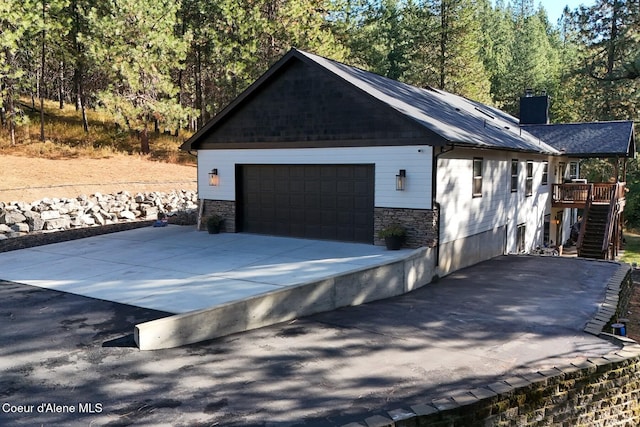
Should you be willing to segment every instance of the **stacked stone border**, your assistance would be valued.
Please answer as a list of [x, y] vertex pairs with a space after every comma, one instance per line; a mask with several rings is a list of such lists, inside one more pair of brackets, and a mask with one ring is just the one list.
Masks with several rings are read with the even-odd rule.
[[602, 331], [611, 325], [621, 313], [625, 313], [632, 287], [631, 269], [628, 265], [620, 264], [620, 268], [608, 282], [605, 299], [595, 317], [586, 324], [585, 331], [612, 342], [621, 348], [601, 357], [591, 358], [582, 362], [512, 377], [480, 388], [459, 391], [423, 404], [398, 408], [368, 417], [361, 421], [346, 424], [342, 427], [409, 427], [428, 426], [439, 427], [460, 426], [469, 427], [516, 426], [520, 427], [539, 426], [585, 427], [618, 426], [630, 427], [640, 425], [640, 345], [631, 339]]
[[4, 252], [83, 238], [150, 226], [159, 218], [164, 218], [168, 223], [178, 225], [195, 225], [197, 221], [198, 202], [196, 193], [188, 190], [177, 190], [169, 193], [153, 192], [131, 194], [125, 191], [117, 194], [96, 194], [89, 196], [81, 195], [74, 199], [65, 198], [44, 199], [30, 203], [24, 202], [0, 203], [0, 252]]

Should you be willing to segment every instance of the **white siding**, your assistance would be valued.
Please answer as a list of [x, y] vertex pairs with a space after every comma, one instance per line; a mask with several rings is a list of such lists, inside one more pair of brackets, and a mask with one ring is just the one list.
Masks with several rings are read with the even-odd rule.
[[[432, 209], [432, 146], [388, 146], [382, 147], [307, 148], [299, 149], [257, 149], [235, 150], [198, 150], [198, 183], [199, 197], [204, 199], [233, 201], [236, 197], [235, 168], [236, 164], [375, 164], [375, 207], [411, 208], [416, 209]], [[400, 169], [405, 169], [407, 177], [406, 191], [396, 191], [395, 178]], [[214, 168], [218, 168], [220, 185], [216, 187], [208, 186], [208, 173]]]
[[[544, 215], [549, 212], [551, 185], [553, 181], [553, 161], [546, 156], [485, 150], [466, 150], [456, 147], [453, 151], [443, 154], [438, 160], [437, 195], [436, 200], [441, 206], [441, 243], [447, 243], [505, 226], [507, 231], [506, 250], [512, 253], [516, 248], [516, 229], [519, 224], [526, 224], [526, 244], [527, 250], [542, 244]], [[472, 166], [474, 157], [483, 159], [483, 182], [482, 197], [472, 197]], [[533, 183], [531, 196], [526, 196], [526, 165], [528, 160], [533, 160]], [[518, 192], [511, 192], [511, 159], [518, 159]], [[549, 161], [549, 171], [548, 184], [542, 186], [543, 161]]]

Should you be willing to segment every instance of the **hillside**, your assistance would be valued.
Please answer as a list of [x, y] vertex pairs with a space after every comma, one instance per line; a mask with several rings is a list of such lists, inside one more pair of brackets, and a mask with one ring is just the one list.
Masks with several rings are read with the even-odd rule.
[[10, 155], [0, 155], [0, 202], [17, 201], [32, 201], [47, 197], [75, 197], [81, 194], [108, 193], [123, 191], [135, 192], [156, 191], [166, 192], [175, 189], [196, 190], [196, 165], [185, 165], [153, 161], [140, 156], [122, 154], [103, 159], [83, 158], [62, 159], [58, 160]]

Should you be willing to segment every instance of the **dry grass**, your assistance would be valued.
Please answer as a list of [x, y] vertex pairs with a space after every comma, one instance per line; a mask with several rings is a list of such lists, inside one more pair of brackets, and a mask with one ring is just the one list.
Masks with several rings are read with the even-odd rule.
[[[66, 106], [61, 110], [56, 102], [45, 101], [45, 141], [40, 141], [40, 117], [39, 110], [33, 110], [24, 99], [23, 108], [29, 119], [29, 124], [19, 127], [16, 132], [16, 144], [11, 146], [7, 129], [0, 129], [0, 154], [8, 154], [17, 156], [38, 157], [53, 159], [86, 158], [108, 158], [116, 154], [139, 154], [140, 144], [137, 134], [117, 128], [109, 117], [97, 111], [88, 110], [89, 132], [85, 133], [82, 127], [81, 114], [72, 106]], [[151, 153], [147, 156], [151, 159], [172, 163], [193, 164], [194, 160], [192, 156], [178, 150], [179, 145], [190, 135], [184, 133], [179, 137], [163, 134], [152, 133], [150, 137]]]
[[168, 191], [176, 189], [186, 189], [195, 190], [196, 170], [194, 157], [177, 149], [187, 135], [179, 138], [168, 135], [152, 135], [150, 143], [152, 152], [144, 156], [139, 154], [139, 140], [135, 134], [117, 129], [107, 117], [98, 112], [88, 110], [89, 132], [85, 133], [82, 127], [80, 114], [72, 105], [60, 110], [56, 102], [45, 102], [45, 142], [40, 141], [40, 117], [38, 111], [32, 111], [25, 105], [25, 110], [29, 116], [29, 124], [17, 129], [15, 146], [10, 145], [8, 130], [0, 128], [0, 201], [5, 202], [17, 200], [30, 202], [46, 197], [75, 197], [81, 194], [150, 191]]
[[196, 166], [175, 164], [153, 161], [141, 156], [115, 155], [105, 159], [80, 158], [66, 159], [52, 159], [5, 155], [0, 155], [0, 201], [33, 201], [47, 197], [75, 197], [81, 194], [108, 193], [116, 193], [120, 191], [138, 192], [153, 191], [161, 191], [165, 192], [177, 189], [196, 190]]

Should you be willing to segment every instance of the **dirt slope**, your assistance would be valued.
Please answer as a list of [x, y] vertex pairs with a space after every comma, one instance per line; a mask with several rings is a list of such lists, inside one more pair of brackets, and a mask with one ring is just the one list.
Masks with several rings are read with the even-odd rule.
[[104, 159], [75, 159], [55, 160], [4, 155], [0, 155], [0, 202], [7, 202], [16, 200], [29, 202], [47, 197], [75, 197], [81, 194], [105, 193], [113, 193], [121, 191], [137, 192], [152, 191], [170, 191], [176, 189], [196, 190], [196, 167], [151, 161], [139, 156], [116, 156]]

